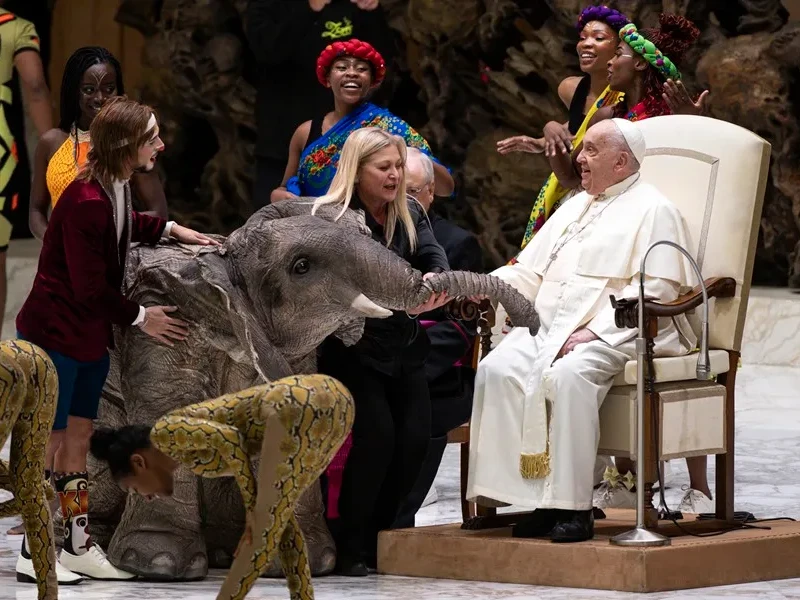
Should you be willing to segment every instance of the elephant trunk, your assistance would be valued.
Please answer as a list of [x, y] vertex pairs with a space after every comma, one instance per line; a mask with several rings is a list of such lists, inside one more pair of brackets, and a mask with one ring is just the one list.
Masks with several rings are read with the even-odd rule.
[[[358, 273], [357, 281], [372, 282], [361, 289], [362, 294], [354, 302], [354, 307], [367, 317], [389, 316], [379, 313], [381, 309], [408, 310], [416, 307], [428, 300], [430, 293], [446, 291], [450, 297], [484, 296], [502, 304], [515, 326], [529, 328], [531, 335], [536, 335], [539, 328], [539, 318], [531, 302], [510, 285], [493, 275], [459, 271], [450, 271], [437, 274], [425, 281], [422, 274], [401, 258], [391, 252], [356, 253], [360, 258], [357, 265]], [[373, 275], [364, 277], [365, 272]]]
[[532, 335], [536, 335], [539, 329], [540, 321], [533, 304], [512, 286], [495, 276], [488, 274], [481, 274], [463, 271], [451, 271], [438, 274], [424, 282], [423, 286], [414, 300], [413, 306], [418, 305], [429, 297], [431, 290], [437, 292], [446, 291], [450, 297], [458, 297], [485, 296], [502, 304], [511, 320], [516, 327], [527, 327]]

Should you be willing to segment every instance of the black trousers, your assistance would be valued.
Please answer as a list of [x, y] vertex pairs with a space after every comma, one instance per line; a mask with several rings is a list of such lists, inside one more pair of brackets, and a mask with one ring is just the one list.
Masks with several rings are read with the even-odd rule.
[[[460, 377], [452, 377], [459, 382], [457, 386], [450, 386], [449, 393], [439, 393], [435, 385], [431, 384], [430, 388], [432, 411], [432, 435], [425, 458], [416, 481], [411, 491], [401, 504], [393, 528], [407, 528], [415, 526], [415, 516], [420, 508], [438, 473], [447, 444], [447, 433], [469, 420], [471, 412], [474, 387], [474, 374], [464, 371]], [[453, 394], [453, 387], [459, 387], [461, 394]]]
[[253, 189], [252, 206], [254, 212], [263, 207], [271, 203], [270, 196], [271, 192], [281, 185], [286, 167], [287, 159], [282, 159], [267, 157], [257, 157], [256, 162], [256, 170]]
[[353, 433], [353, 443], [344, 471], [338, 506], [340, 518], [333, 528], [337, 543], [337, 552], [342, 556], [374, 562], [377, 554], [377, 535], [380, 530], [391, 528], [397, 516], [400, 505], [414, 486], [426, 455], [431, 432], [431, 412], [428, 383], [422, 366], [400, 366], [391, 376], [359, 363], [353, 352], [342, 351], [320, 358], [320, 370], [342, 381], [353, 394], [356, 411]]

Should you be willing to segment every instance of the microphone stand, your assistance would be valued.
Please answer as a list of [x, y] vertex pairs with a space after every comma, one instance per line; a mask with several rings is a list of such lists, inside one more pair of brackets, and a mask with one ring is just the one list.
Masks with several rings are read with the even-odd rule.
[[636, 481], [637, 493], [636, 516], [636, 528], [610, 538], [611, 545], [634, 547], [650, 547], [670, 545], [671, 539], [648, 529], [644, 525], [645, 502], [644, 491], [644, 470], [645, 443], [644, 439], [645, 373], [645, 358], [647, 342], [645, 338], [644, 291], [645, 265], [650, 252], [657, 246], [668, 245], [682, 253], [689, 261], [701, 285], [703, 300], [703, 309], [700, 345], [700, 352], [696, 369], [697, 380], [705, 381], [711, 378], [709, 350], [709, 307], [707, 290], [698, 264], [686, 249], [675, 243], [667, 240], [662, 240], [651, 245], [641, 260], [638, 311], [638, 336], [635, 342], [637, 357], [637, 397], [636, 410], [637, 416]]

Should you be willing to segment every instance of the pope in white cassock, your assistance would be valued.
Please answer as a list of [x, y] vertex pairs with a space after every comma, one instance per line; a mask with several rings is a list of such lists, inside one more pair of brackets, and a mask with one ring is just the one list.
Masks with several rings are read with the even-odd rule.
[[[616, 327], [609, 296], [620, 298], [638, 297], [640, 259], [655, 241], [670, 240], [687, 248], [686, 232], [680, 212], [656, 188], [640, 180], [639, 167], [645, 156], [645, 141], [636, 124], [621, 119], [602, 121], [587, 131], [578, 160], [584, 191], [567, 200], [551, 217], [518, 257], [518, 262], [493, 272], [534, 302], [542, 324], [535, 338], [526, 328], [515, 328], [479, 365], [475, 385], [467, 497], [484, 505], [499, 502], [537, 509], [513, 530], [514, 537], [549, 536], [553, 541], [570, 542], [593, 538], [592, 498], [594, 468], [599, 439], [599, 409], [615, 377], [635, 355], [634, 340], [638, 331]], [[677, 298], [682, 287], [695, 283], [689, 263], [675, 250], [661, 245], [650, 253], [646, 267], [645, 294], [665, 302]], [[685, 318], [660, 321], [655, 349], [656, 355], [682, 355], [695, 348], [696, 337]]]

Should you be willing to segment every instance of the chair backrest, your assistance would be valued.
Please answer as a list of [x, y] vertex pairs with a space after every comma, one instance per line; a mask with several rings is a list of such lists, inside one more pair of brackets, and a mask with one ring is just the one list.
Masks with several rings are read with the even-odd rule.
[[714, 299], [710, 308], [710, 347], [736, 351], [740, 350], [769, 164], [771, 144], [748, 130], [724, 121], [698, 116], [663, 116], [644, 120], [638, 123], [647, 141], [647, 153], [641, 169], [643, 179], [655, 186], [678, 207], [685, 220], [689, 234], [690, 252], [698, 262], [704, 279], [717, 276], [734, 278], [737, 284], [735, 297], [728, 299]]

